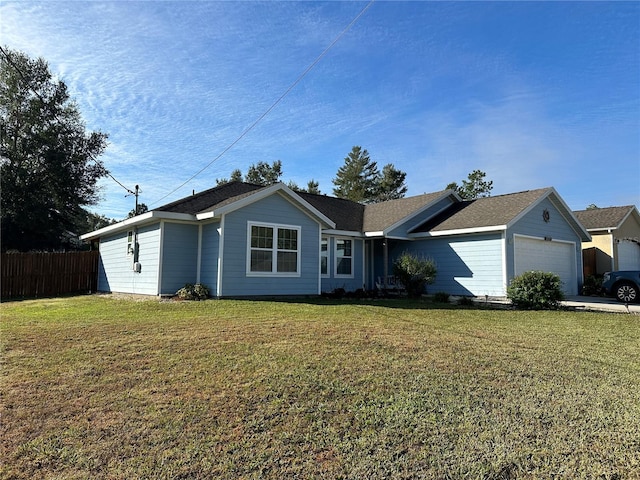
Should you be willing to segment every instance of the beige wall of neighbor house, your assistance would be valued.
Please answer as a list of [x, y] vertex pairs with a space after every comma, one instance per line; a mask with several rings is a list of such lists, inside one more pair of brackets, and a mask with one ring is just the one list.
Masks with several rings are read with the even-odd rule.
[[[619, 217], [610, 224], [589, 225], [585, 225], [592, 237], [592, 242], [583, 242], [582, 246], [583, 250], [596, 249], [596, 274], [602, 274], [607, 271], [625, 269], [640, 269], [640, 227], [640, 216], [636, 208], [630, 207], [612, 207], [608, 209], [601, 209], [602, 213], [606, 210], [620, 212], [626, 216]], [[577, 212], [578, 218], [586, 214], [583, 212]], [[585, 223], [593, 218], [585, 217]], [[596, 214], [600, 212], [591, 212]]]
[[598, 234], [594, 232], [590, 232], [592, 236], [592, 242], [582, 242], [582, 251], [594, 248], [596, 249], [595, 258], [596, 264], [594, 273], [601, 274], [607, 271], [614, 270], [613, 255], [613, 235], [608, 233]]

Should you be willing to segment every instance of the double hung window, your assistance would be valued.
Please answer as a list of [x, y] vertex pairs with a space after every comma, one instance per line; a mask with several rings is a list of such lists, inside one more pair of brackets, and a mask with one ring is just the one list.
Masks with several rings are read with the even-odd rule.
[[320, 257], [321, 275], [326, 276], [329, 274], [328, 268], [329, 260], [329, 239], [326, 237], [322, 237], [321, 242]]
[[277, 225], [249, 223], [249, 248], [247, 266], [247, 273], [253, 275], [267, 275], [298, 276], [300, 272], [300, 227]]
[[335, 238], [335, 276], [353, 277], [353, 258], [352, 239], [345, 239]]

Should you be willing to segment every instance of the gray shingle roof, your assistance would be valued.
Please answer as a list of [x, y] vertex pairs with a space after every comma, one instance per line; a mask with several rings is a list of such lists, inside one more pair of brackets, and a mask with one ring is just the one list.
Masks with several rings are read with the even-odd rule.
[[531, 205], [538, 201], [541, 197], [549, 193], [550, 188], [543, 188], [515, 193], [476, 199], [455, 204], [414, 231], [414, 233], [430, 231], [434, 232], [498, 226], [506, 225]]
[[[247, 197], [267, 187], [241, 182], [230, 182], [162, 206], [154, 210], [178, 213], [184, 213], [194, 215], [201, 212], [214, 210]], [[351, 201], [328, 196], [303, 193], [297, 193], [307, 202], [336, 223], [336, 229], [348, 231], [361, 231], [363, 218], [364, 206]]]
[[200, 212], [227, 204], [251, 194], [252, 193], [265, 187], [262, 186], [240, 182], [230, 182], [181, 199], [162, 206], [154, 210], [178, 213], [184, 213], [194, 215]]
[[[336, 223], [336, 230], [360, 232], [376, 232], [381, 231], [410, 216], [444, 195], [446, 191], [440, 191], [376, 204], [364, 205], [347, 200], [328, 196], [303, 193], [298, 193], [305, 201]], [[415, 232], [442, 231], [506, 225], [529, 206], [551, 190], [550, 188], [540, 189], [461, 202], [457, 203], [420, 227]], [[263, 186], [241, 182], [230, 182], [162, 206], [155, 210], [170, 212], [194, 214], [215, 209], [247, 197], [264, 188]]]
[[575, 211], [573, 213], [584, 226], [588, 230], [596, 230], [614, 228], [618, 228], [627, 215], [636, 207], [633, 206], [622, 206], [616, 207], [599, 208], [587, 210]]
[[364, 212], [363, 231], [368, 232], [375, 232], [382, 231], [403, 219], [417, 212], [443, 195], [446, 191], [440, 191], [416, 196], [387, 201], [375, 204], [366, 205]]
[[298, 192], [301, 197], [319, 211], [332, 220], [336, 225], [335, 229], [337, 230], [362, 232], [363, 218], [365, 209], [364, 205], [344, 199], [322, 195], [318, 195]]

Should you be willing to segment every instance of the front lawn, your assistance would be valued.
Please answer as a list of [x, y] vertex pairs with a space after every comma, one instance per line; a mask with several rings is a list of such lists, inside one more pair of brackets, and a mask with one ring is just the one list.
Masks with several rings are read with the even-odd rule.
[[1, 303], [0, 478], [130, 479], [225, 478], [637, 478], [640, 467], [640, 317], [631, 315], [561, 312], [534, 312], [444, 307], [432, 304], [392, 301], [342, 303], [320, 300], [288, 302], [246, 301], [167, 302], [126, 300], [105, 296], [96, 296]]

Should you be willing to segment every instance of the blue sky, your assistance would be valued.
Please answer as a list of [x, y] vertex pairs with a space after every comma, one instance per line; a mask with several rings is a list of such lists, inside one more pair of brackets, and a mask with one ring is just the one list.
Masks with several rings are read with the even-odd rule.
[[[493, 195], [554, 185], [571, 209], [582, 209], [593, 203], [599, 206], [640, 204], [640, 2], [374, 2], [318, 63], [272, 111], [237, 144], [181, 189], [170, 193], [217, 157], [269, 108], [357, 16], [369, 2], [152, 2], [4, 1], [0, 4], [1, 44], [47, 60], [52, 71], [68, 84], [89, 129], [109, 133], [109, 146], [102, 159], [114, 177], [130, 188], [139, 183], [142, 190], [140, 201], [153, 207], [211, 187], [237, 167], [243, 171], [256, 162], [282, 160], [284, 179], [304, 186], [313, 177], [323, 193], [332, 194], [332, 180], [353, 145], [365, 147], [380, 168], [389, 162], [407, 173], [408, 195], [441, 190], [451, 181], [461, 182], [471, 170], [482, 169], [494, 183]], [[90, 209], [113, 218], [123, 218], [135, 202], [113, 179], [102, 180], [102, 201]]]

